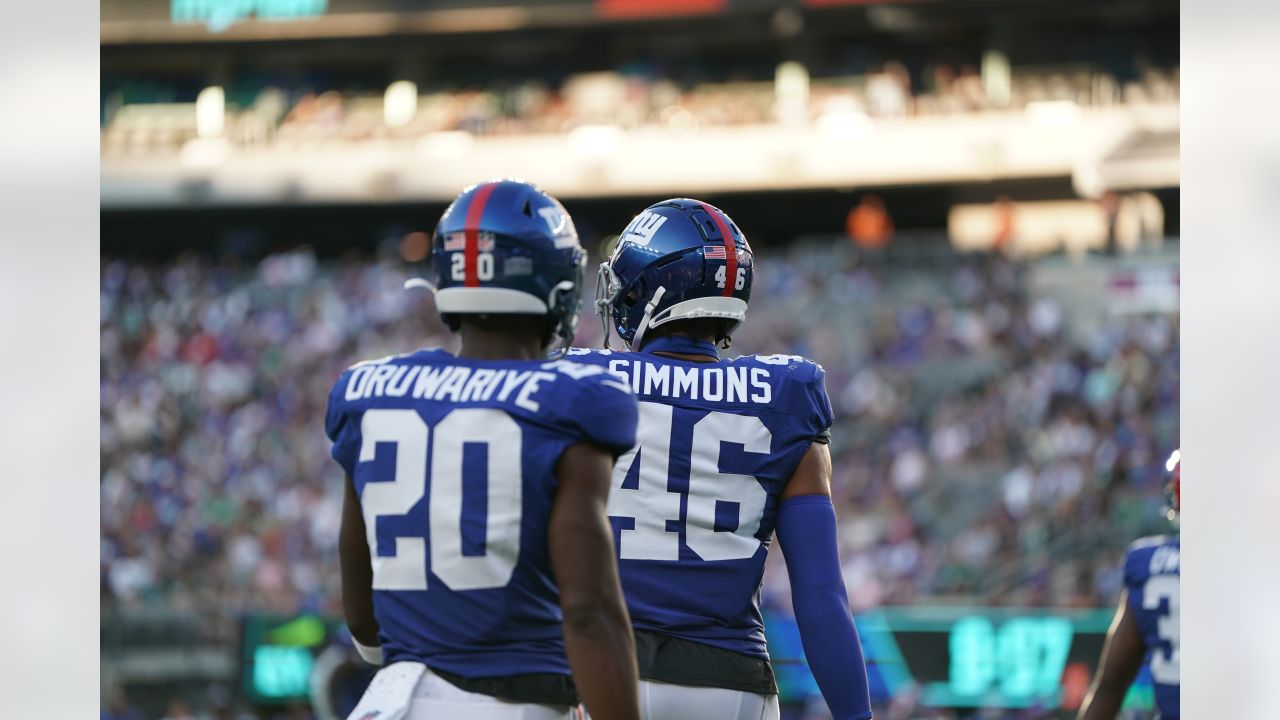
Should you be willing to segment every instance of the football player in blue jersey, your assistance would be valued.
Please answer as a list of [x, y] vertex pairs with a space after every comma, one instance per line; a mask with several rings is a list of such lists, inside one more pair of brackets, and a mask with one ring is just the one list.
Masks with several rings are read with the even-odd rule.
[[559, 202], [527, 183], [495, 180], [466, 189], [445, 212], [434, 233], [432, 259], [437, 307], [446, 323], [462, 336], [458, 355], [433, 348], [359, 364], [343, 372], [330, 394], [326, 423], [333, 454], [348, 476], [340, 535], [342, 593], [346, 620], [363, 658], [384, 666], [350, 717], [360, 719], [569, 720], [581, 701], [597, 718], [638, 719], [636, 662], [632, 632], [621, 591], [605, 507], [614, 459], [634, 445], [638, 406], [629, 388], [607, 371], [545, 357], [552, 340], [567, 345], [576, 325], [585, 257], [571, 220]]
[[608, 509], [616, 539], [624, 591], [635, 628], [640, 667], [642, 715], [653, 720], [755, 720], [778, 717], [777, 689], [767, 650], [758, 598], [766, 555], [776, 530], [787, 562], [805, 654], [833, 716], [839, 720], [864, 720], [871, 717], [865, 665], [842, 579], [836, 539], [836, 519], [830, 495], [831, 461], [827, 443], [833, 418], [820, 366], [799, 357], [782, 355], [721, 358], [719, 354], [745, 316], [753, 278], [753, 254], [743, 234], [723, 211], [694, 199], [672, 199], [650, 206], [628, 225], [599, 274], [597, 309], [605, 319], [606, 347], [611, 329], [617, 331], [633, 352], [571, 349], [572, 360], [605, 366], [627, 378], [641, 402], [637, 445], [616, 464]]
[[[1121, 708], [1127, 692], [1144, 661], [1148, 661], [1155, 692], [1155, 701], [1161, 720], [1178, 719], [1180, 715], [1180, 537], [1176, 535], [1142, 538], [1131, 545], [1124, 560], [1124, 591], [1106, 639], [1095, 678], [1078, 714], [1079, 720], [1113, 720]], [[1165, 465], [1170, 474], [1170, 520], [1176, 523], [1180, 505], [1180, 451], [1175, 450]]]

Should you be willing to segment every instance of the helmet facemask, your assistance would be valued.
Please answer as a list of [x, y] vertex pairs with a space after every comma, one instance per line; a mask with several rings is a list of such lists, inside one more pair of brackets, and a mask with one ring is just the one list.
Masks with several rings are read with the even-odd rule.
[[612, 331], [610, 319], [613, 304], [619, 297], [622, 291], [622, 283], [612, 268], [610, 261], [601, 261], [597, 271], [596, 296], [593, 305], [596, 313], [601, 319], [603, 332], [602, 341], [604, 349], [610, 349], [610, 342]]
[[573, 272], [573, 280], [562, 280], [551, 289], [547, 299], [548, 317], [551, 321], [552, 328], [549, 343], [559, 338], [559, 345], [551, 351], [551, 357], [556, 358], [563, 357], [571, 346], [575, 336], [578, 323], [581, 303], [581, 292], [585, 279], [586, 256], [584, 252], [578, 252], [576, 256]]

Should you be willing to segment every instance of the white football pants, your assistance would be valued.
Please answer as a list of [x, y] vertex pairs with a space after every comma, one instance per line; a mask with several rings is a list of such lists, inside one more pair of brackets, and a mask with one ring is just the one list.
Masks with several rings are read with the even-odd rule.
[[[779, 708], [777, 695], [763, 695], [730, 689], [683, 686], [642, 679], [639, 686], [640, 713], [644, 720], [779, 720]], [[578, 720], [584, 716], [575, 708], [555, 706], [510, 703], [486, 695], [467, 692], [456, 687], [428, 671], [416, 685], [404, 720], [559, 720]]]
[[764, 695], [729, 689], [685, 686], [641, 679], [639, 687], [639, 697], [642, 719], [647, 720], [778, 720], [780, 713], [777, 695]]

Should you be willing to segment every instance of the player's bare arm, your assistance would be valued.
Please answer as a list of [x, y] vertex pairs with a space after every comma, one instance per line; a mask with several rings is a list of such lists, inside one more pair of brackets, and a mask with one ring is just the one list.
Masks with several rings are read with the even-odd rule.
[[840, 569], [834, 509], [831, 502], [831, 483], [832, 465], [829, 448], [825, 442], [814, 442], [802, 458], [782, 495], [777, 530], [792, 586], [793, 605], [806, 657], [821, 691], [835, 720], [864, 720], [872, 717], [866, 672], [859, 639], [851, 615]]
[[346, 478], [339, 540], [339, 551], [341, 574], [341, 592], [346, 623], [363, 656], [368, 660], [377, 653], [372, 650], [379, 646], [379, 628], [374, 614], [372, 596], [373, 571], [366, 538], [366, 529], [358, 498], [351, 478]]
[[782, 501], [801, 496], [820, 496], [831, 497], [832, 462], [829, 447], [826, 443], [814, 442], [803, 456], [792, 477], [787, 484], [782, 494]]
[[559, 484], [550, 518], [549, 549], [564, 618], [564, 636], [566, 653], [578, 691], [594, 720], [639, 720], [637, 693], [638, 674], [631, 625], [622, 594], [606, 506], [613, 460], [609, 453], [590, 444], [579, 443], [567, 448], [556, 467]]
[[1128, 591], [1121, 596], [1118, 608], [1104, 644], [1098, 668], [1094, 680], [1077, 716], [1078, 720], [1114, 720], [1120, 709], [1126, 694], [1141, 667], [1145, 653], [1142, 637], [1128, 602]]

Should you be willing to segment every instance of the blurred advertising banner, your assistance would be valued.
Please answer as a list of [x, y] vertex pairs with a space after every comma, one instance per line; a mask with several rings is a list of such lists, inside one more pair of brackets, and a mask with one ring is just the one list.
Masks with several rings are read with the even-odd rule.
[[591, 0], [522, 0], [518, 3], [511, 0], [104, 0], [101, 4], [101, 20], [105, 22], [125, 20], [170, 20], [175, 23], [190, 22], [219, 17], [236, 19], [295, 20], [327, 15], [351, 15], [367, 13], [414, 13], [427, 11], [458, 10], [511, 7], [561, 7], [574, 4], [588, 6]]
[[724, 11], [730, 4], [731, 0], [595, 0], [596, 10], [601, 17], [609, 19], [626, 18], [657, 17], [710, 13]]
[[506, 0], [103, 0], [101, 7], [100, 41], [106, 45], [155, 42], [252, 41], [349, 37], [376, 37], [406, 34], [506, 31], [536, 26], [589, 23], [595, 19], [591, 0], [523, 0], [517, 3]]
[[[522, 0], [518, 3], [511, 0], [102, 0], [101, 7], [102, 42], [190, 41], [202, 38], [183, 29], [203, 28], [217, 37], [235, 29], [226, 39], [262, 40], [271, 38], [370, 36], [415, 32], [419, 33], [509, 30], [542, 25], [580, 25], [602, 20], [654, 19], [726, 12], [770, 11], [789, 5], [779, 0]], [[816, 8], [839, 6], [894, 4], [903, 0], [804, 0], [804, 5]]]

